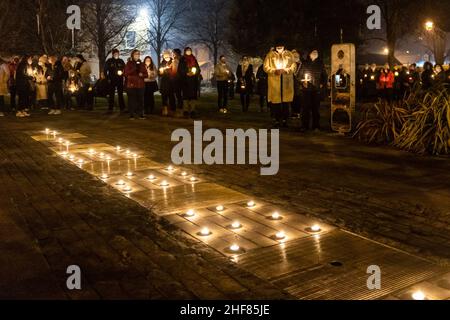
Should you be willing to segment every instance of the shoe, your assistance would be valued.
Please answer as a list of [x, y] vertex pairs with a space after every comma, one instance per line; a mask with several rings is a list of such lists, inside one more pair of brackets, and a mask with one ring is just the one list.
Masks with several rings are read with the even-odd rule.
[[4, 117], [6, 115], [2, 112], [0, 112], [0, 117]]
[[147, 118], [144, 116], [142, 116], [138, 119], [142, 120], [146, 120]]
[[136, 119], [134, 117], [130, 117], [129, 120], [134, 121]]
[[53, 114], [56, 115], [61, 115], [62, 113], [62, 111], [60, 110], [55, 110]]
[[24, 112], [28, 112], [30, 109], [29, 108], [25, 108], [24, 111]]
[[28, 112], [24, 112], [22, 113], [24, 117], [30, 117], [31, 116]]
[[49, 113], [48, 114], [48, 115], [52, 115], [56, 113], [55, 112], [56, 110], [51, 109]]
[[229, 113], [228, 109], [226, 108], [225, 107], [223, 113], [225, 114]]
[[224, 113], [224, 109], [222, 108], [220, 108], [219, 111], [219, 113]]
[[16, 114], [16, 117], [21, 118], [25, 117], [24, 113], [20, 111], [19, 110]]

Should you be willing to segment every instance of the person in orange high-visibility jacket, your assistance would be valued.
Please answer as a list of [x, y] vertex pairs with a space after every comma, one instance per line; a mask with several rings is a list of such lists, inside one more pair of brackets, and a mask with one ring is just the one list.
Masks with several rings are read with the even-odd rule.
[[389, 64], [386, 63], [384, 67], [380, 72], [378, 83], [379, 97], [380, 97], [384, 100], [390, 103], [393, 101], [394, 89], [395, 77], [394, 73], [390, 68]]

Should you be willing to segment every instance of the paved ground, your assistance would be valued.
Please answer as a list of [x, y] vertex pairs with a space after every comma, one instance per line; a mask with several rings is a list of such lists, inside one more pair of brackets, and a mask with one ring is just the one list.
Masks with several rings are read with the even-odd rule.
[[[175, 128], [192, 126], [192, 122], [185, 120], [170, 120], [154, 117], [147, 121], [130, 123], [127, 118], [75, 112], [56, 119], [37, 115], [27, 120], [1, 119], [0, 150], [1, 162], [0, 173], [4, 187], [0, 200], [2, 251], [10, 253], [0, 257], [2, 280], [0, 293], [6, 297], [72, 297], [61, 286], [67, 265], [82, 261], [89, 271], [87, 285], [80, 298], [121, 298], [125, 297], [160, 298], [272, 298], [289, 297], [270, 282], [243, 271], [212, 250], [196, 242], [191, 243], [177, 232], [160, 223], [143, 208], [106, 187], [100, 182], [56, 157], [44, 146], [32, 141], [27, 133], [49, 127], [69, 132], [79, 132], [104, 143], [125, 145], [148, 152], [156, 160], [166, 164], [170, 159], [170, 134]], [[268, 201], [291, 211], [300, 211], [351, 231], [446, 265], [450, 255], [450, 217], [449, 158], [418, 157], [388, 148], [367, 147], [347, 138], [334, 137], [328, 134], [304, 135], [286, 131], [281, 136], [281, 170], [278, 176], [261, 178], [258, 167], [238, 166], [202, 166], [193, 168], [196, 172], [233, 189]], [[220, 116], [203, 109], [200, 115], [208, 127], [263, 127], [267, 125], [266, 114]], [[21, 286], [14, 285], [19, 277]], [[18, 267], [11, 271], [11, 263]]]

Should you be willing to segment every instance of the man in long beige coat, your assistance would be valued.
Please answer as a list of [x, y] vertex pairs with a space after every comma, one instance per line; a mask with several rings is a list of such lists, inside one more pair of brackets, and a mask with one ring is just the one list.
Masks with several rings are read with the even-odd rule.
[[272, 117], [274, 118], [276, 127], [281, 126], [279, 125], [287, 126], [287, 120], [289, 116], [289, 107], [294, 98], [294, 75], [296, 68], [296, 66], [292, 52], [285, 49], [284, 45], [278, 44], [275, 49], [272, 49], [267, 55], [264, 62], [264, 69], [268, 76], [268, 100], [272, 107]]

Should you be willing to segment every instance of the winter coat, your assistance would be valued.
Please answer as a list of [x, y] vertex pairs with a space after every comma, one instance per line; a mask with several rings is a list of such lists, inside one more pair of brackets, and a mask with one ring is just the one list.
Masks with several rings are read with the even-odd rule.
[[10, 76], [10, 72], [9, 68], [7, 64], [1, 64], [0, 67], [0, 96], [4, 96], [8, 95], [9, 90], [8, 89], [8, 84]]
[[13, 62], [12, 62], [8, 64], [9, 72], [9, 76], [10, 74], [8, 85], [10, 89], [15, 87], [16, 85], [16, 76], [17, 64]]
[[32, 83], [34, 79], [33, 75], [28, 74], [28, 70], [29, 66], [27, 62], [23, 61], [24, 62], [20, 62], [17, 68], [16, 75], [16, 81], [17, 91], [20, 93], [25, 93], [23, 94], [30, 92], [32, 89]]
[[174, 93], [175, 88], [175, 84], [178, 78], [177, 73], [174, 72], [174, 64], [173, 66], [174, 61], [173, 60], [169, 61], [161, 61], [159, 73], [160, 79], [160, 86], [159, 86], [161, 94], [165, 95], [169, 95]]
[[109, 58], [106, 62], [104, 70], [105, 76], [109, 81], [114, 82], [123, 81], [123, 74], [125, 67], [125, 62], [121, 59]]
[[197, 100], [199, 92], [201, 71], [199, 64], [195, 57], [192, 57], [195, 61], [194, 69], [196, 67], [195, 74], [192, 73], [192, 67], [188, 65], [187, 59], [184, 55], [180, 60], [178, 70], [178, 74], [180, 78], [180, 82], [183, 96], [183, 100]]
[[[298, 75], [302, 82], [302, 90], [307, 91], [314, 91], [320, 92], [322, 88], [320, 87], [326, 87], [328, 81], [328, 77], [323, 64], [318, 58], [314, 61], [310, 60], [305, 61], [302, 65]], [[310, 80], [307, 82], [302, 80], [306, 79]], [[306, 88], [305, 85], [306, 82], [308, 85]]]
[[215, 74], [216, 81], [228, 81], [230, 77], [231, 71], [231, 69], [226, 63], [224, 64], [220, 62], [215, 66], [214, 76]]
[[126, 79], [126, 89], [145, 89], [145, 84], [144, 79], [148, 77], [147, 68], [146, 70], [145, 64], [140, 61], [129, 61], [126, 65], [124, 72], [124, 75]]
[[51, 84], [62, 85], [64, 78], [64, 69], [60, 61], [58, 61], [53, 65], [49, 65], [46, 71], [45, 75], [49, 84]]
[[40, 68], [37, 75], [36, 76], [36, 100], [47, 100], [48, 98], [48, 90], [47, 79], [45, 75], [44, 70]]
[[256, 76], [257, 83], [256, 90], [257, 94], [261, 96], [266, 97], [268, 93], [268, 76], [266, 72], [264, 71], [264, 67], [262, 64], [258, 69]]
[[[264, 70], [268, 75], [268, 101], [274, 104], [289, 103], [293, 101], [294, 97], [294, 77], [295, 67], [294, 58], [292, 52], [286, 50], [280, 54], [274, 50], [273, 50], [268, 53], [264, 62]], [[282, 75], [276, 75], [277, 67], [281, 61], [284, 65], [286, 73]]]
[[237, 78], [236, 88], [236, 92], [242, 94], [249, 94], [253, 93], [253, 90], [255, 78], [253, 70], [253, 65], [249, 64], [245, 73], [244, 75], [243, 71], [243, 67], [242, 65], [238, 65], [236, 74]]
[[387, 73], [383, 71], [380, 74], [378, 82], [378, 89], [382, 90], [385, 89], [394, 89], [395, 77], [394, 72], [390, 71]]
[[294, 96], [299, 96], [301, 93], [303, 88], [303, 84], [301, 80], [300, 74], [302, 63], [298, 62], [299, 63], [295, 63], [294, 82]]
[[80, 79], [81, 81], [84, 85], [92, 83], [91, 82], [91, 75], [92, 71], [90, 66], [88, 62], [84, 61], [76, 68], [78, 70]]

